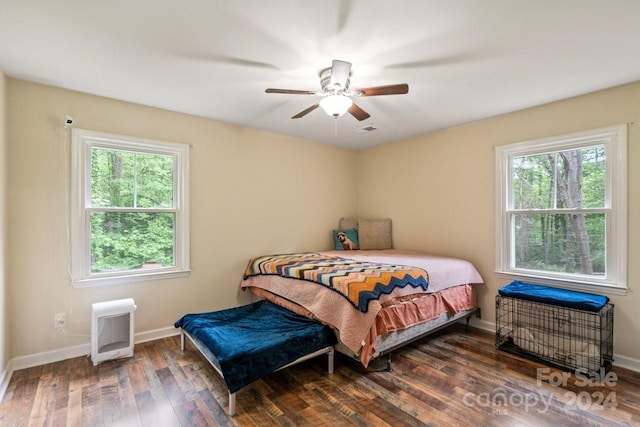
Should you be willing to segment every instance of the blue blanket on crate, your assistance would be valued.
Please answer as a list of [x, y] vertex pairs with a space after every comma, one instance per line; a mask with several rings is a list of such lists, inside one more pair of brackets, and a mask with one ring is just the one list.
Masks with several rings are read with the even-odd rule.
[[217, 359], [229, 391], [233, 393], [252, 382], [265, 376], [303, 356], [335, 344], [336, 338], [332, 330], [319, 322], [302, 316], [263, 300], [253, 304], [220, 311], [196, 314], [187, 314], [175, 323], [175, 328], [181, 328], [202, 342]]
[[526, 283], [518, 281], [513, 281], [512, 283], [499, 289], [498, 293], [502, 296], [532, 301], [587, 311], [596, 312], [600, 311], [608, 302], [609, 298], [605, 296], [562, 289]]

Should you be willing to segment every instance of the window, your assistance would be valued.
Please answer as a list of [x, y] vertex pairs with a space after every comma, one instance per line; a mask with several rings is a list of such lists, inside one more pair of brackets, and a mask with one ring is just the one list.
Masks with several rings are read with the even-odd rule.
[[608, 291], [614, 293], [624, 293], [626, 287], [626, 126], [617, 126], [608, 128], [503, 146], [496, 149], [497, 218], [496, 268], [499, 275], [514, 276], [539, 283], [591, 291]]
[[78, 129], [74, 129], [72, 135], [71, 258], [72, 283], [77, 286], [121, 283], [187, 275], [189, 270], [188, 216], [188, 145], [141, 139]]

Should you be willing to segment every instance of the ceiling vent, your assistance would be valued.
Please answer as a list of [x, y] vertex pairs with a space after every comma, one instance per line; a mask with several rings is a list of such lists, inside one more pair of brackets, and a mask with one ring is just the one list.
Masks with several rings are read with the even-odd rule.
[[372, 125], [371, 125], [352, 131], [357, 134], [361, 134], [371, 132], [378, 130], [378, 128]]

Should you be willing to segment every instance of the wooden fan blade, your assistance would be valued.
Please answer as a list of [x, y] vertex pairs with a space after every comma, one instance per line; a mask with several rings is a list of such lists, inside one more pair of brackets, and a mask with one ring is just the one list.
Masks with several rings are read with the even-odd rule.
[[360, 96], [374, 96], [385, 95], [404, 94], [408, 93], [409, 88], [407, 83], [399, 84], [358, 89], [361, 94]]
[[269, 88], [264, 91], [267, 93], [291, 94], [308, 95], [315, 95], [318, 93], [315, 91], [295, 90]]
[[297, 119], [303, 117], [312, 111], [319, 107], [319, 103], [317, 103], [313, 105], [304, 110], [297, 114], [290, 118], [294, 119]]
[[358, 106], [357, 106], [354, 102], [350, 108], [349, 108], [348, 112], [354, 117], [358, 120], [361, 121], [366, 119], [370, 117], [370, 114], [365, 111]]
[[272, 64], [256, 61], [249, 60], [236, 57], [229, 56], [223, 55], [211, 55], [204, 59], [225, 64], [242, 66], [249, 67], [268, 69], [279, 70], [279, 68]]
[[332, 89], [338, 86], [343, 89], [346, 89], [346, 85], [348, 80], [352, 64], [348, 62], [339, 60], [333, 60], [332, 64], [330, 86]]

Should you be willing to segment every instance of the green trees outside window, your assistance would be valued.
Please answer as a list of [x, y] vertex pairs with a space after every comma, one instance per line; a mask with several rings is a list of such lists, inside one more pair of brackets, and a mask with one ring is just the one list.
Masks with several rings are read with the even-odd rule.
[[175, 267], [175, 250], [174, 171], [174, 157], [169, 155], [151, 154], [95, 147], [91, 147], [90, 222], [91, 256], [91, 272], [107, 272], [159, 267]]
[[606, 273], [606, 236], [605, 232], [606, 184], [606, 151], [603, 144], [571, 150], [516, 157], [512, 158], [512, 186], [511, 191], [513, 207], [510, 213], [516, 268], [602, 276]]

